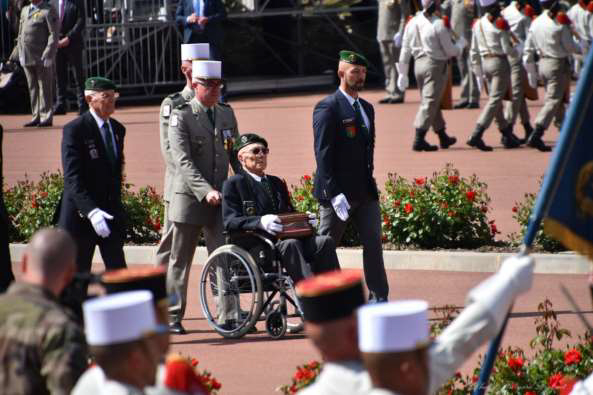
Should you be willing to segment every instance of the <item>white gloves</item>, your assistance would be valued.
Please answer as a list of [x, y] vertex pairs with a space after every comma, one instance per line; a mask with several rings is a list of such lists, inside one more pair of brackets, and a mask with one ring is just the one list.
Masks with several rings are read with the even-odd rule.
[[261, 217], [259, 226], [264, 230], [270, 234], [275, 235], [279, 232], [282, 232], [283, 227], [278, 216], [273, 214], [269, 214]]
[[524, 65], [525, 69], [527, 72], [528, 81], [529, 85], [533, 88], [537, 88], [537, 83], [538, 81], [536, 68], [535, 63], [529, 62], [525, 62]]
[[344, 222], [348, 219], [349, 215], [348, 211], [350, 208], [350, 206], [345, 195], [342, 193], [331, 199], [331, 203], [335, 211], [337, 216]]
[[88, 217], [97, 235], [103, 238], [107, 238], [111, 233], [108, 225], [107, 224], [106, 220], [112, 220], [113, 216], [105, 212], [98, 208], [96, 208], [89, 212]]
[[308, 223], [313, 227], [317, 227], [318, 223], [318, 220], [316, 214], [308, 211], [305, 213], [307, 213], [309, 220], [308, 218]]
[[46, 68], [50, 68], [53, 64], [53, 60], [50, 58], [48, 58], [43, 60], [43, 67]]
[[532, 286], [533, 277], [534, 259], [530, 256], [513, 256], [505, 260], [501, 266], [498, 275], [506, 279], [506, 281], [510, 282], [516, 295], [517, 295], [527, 292]]
[[467, 40], [462, 36], [460, 36], [456, 42], [455, 45], [458, 49], [461, 54], [467, 45]]
[[395, 47], [400, 48], [401, 48], [402, 44], [403, 35], [401, 31], [399, 31], [394, 35], [393, 39]]
[[409, 80], [408, 76], [409, 64], [407, 63], [403, 63], [397, 62], [396, 64], [396, 68], [398, 72], [397, 86], [400, 91], [403, 92], [406, 90], [409, 85]]

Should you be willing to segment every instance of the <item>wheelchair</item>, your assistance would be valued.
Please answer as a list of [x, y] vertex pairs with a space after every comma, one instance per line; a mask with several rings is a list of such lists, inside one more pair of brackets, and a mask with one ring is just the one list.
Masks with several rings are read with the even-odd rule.
[[272, 338], [278, 339], [284, 336], [287, 331], [290, 318], [302, 324], [302, 313], [295, 293], [293, 281], [282, 267], [275, 245], [275, 240], [257, 231], [242, 231], [240, 232], [225, 233], [226, 244], [218, 248], [210, 254], [201, 273], [200, 286], [200, 298], [202, 309], [210, 327], [225, 338], [239, 338], [254, 330], [257, 321], [265, 321], [265, 329]]

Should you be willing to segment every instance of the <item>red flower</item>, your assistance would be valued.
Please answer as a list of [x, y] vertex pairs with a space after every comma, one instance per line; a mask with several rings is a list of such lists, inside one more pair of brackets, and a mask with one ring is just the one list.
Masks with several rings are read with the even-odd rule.
[[413, 212], [413, 207], [410, 203], [406, 203], [405, 208], [404, 206], [404, 211], [408, 214], [412, 212]]
[[450, 183], [454, 185], [456, 185], [459, 181], [459, 177], [457, 176], [450, 176], [448, 177], [449, 183]]
[[38, 205], [36, 200], [36, 196], [34, 195], [33, 195], [31, 203], [31, 207], [34, 209], [38, 208]]
[[415, 193], [412, 189], [410, 192], [410, 197], [413, 198], [415, 197]]
[[522, 357], [519, 357], [515, 358], [511, 357], [508, 361], [508, 366], [513, 370], [518, 370], [522, 368], [524, 364], [524, 361]]
[[518, 208], [519, 207], [515, 206], [512, 208], [512, 212], [517, 213], [518, 212]]
[[548, 382], [548, 386], [553, 389], [560, 390], [562, 389], [564, 385], [563, 381], [564, 377], [561, 373], [557, 373], [549, 377]]
[[426, 178], [415, 178], [414, 180], [416, 184], [420, 186], [425, 184], [426, 180]]
[[297, 199], [298, 201], [302, 201], [304, 200], [304, 196], [300, 195], [298, 197], [297, 195]]
[[447, 209], [448, 208], [448, 204], [447, 202], [443, 202], [441, 205], [441, 206], [443, 209]]
[[318, 361], [312, 360], [314, 361], [311, 361], [308, 365], [310, 369], [315, 369], [319, 367], [320, 365]]
[[44, 191], [45, 192], [41, 192], [41, 194], [40, 194], [42, 198], [46, 198], [48, 195], [48, 193]]
[[199, 362], [196, 358], [192, 358], [191, 361], [191, 365], [192, 367], [196, 367], [199, 363]]
[[500, 233], [498, 230], [496, 225], [495, 224], [491, 224], [491, 231], [493, 234]]
[[210, 382], [213, 389], [217, 390], [221, 388], [221, 383], [219, 382], [214, 378]]
[[536, 392], [531, 391], [527, 391], [523, 394], [526, 395], [537, 395]]
[[488, 208], [487, 206], [483, 206], [482, 205], [481, 210], [483, 213], [487, 213], [488, 212]]
[[474, 383], [478, 382], [479, 378], [478, 375], [473, 375], [472, 378], [472, 383]]
[[400, 206], [401, 205], [401, 201], [399, 200], [395, 200], [393, 203], [393, 207], [396, 208]]
[[309, 182], [307, 181], [311, 181], [311, 176], [308, 175], [304, 175], [303, 178], [303, 180]]
[[453, 217], [455, 216], [455, 212], [453, 211], [448, 211], [448, 215], [449, 217]]
[[383, 234], [382, 235], [382, 242], [387, 242], [388, 240], [388, 239], [387, 235]]
[[455, 378], [460, 379], [462, 378], [462, 376], [460, 372], [456, 372], [455, 374]]
[[159, 221], [158, 219], [151, 225], [153, 225], [153, 229], [158, 232], [160, 231], [161, 227], [160, 219]]
[[564, 361], [566, 365], [578, 364], [581, 360], [582, 359], [581, 354], [577, 349], [571, 349], [564, 354]]
[[473, 191], [471, 190], [466, 192], [466, 196], [469, 201], [474, 201], [476, 193]]

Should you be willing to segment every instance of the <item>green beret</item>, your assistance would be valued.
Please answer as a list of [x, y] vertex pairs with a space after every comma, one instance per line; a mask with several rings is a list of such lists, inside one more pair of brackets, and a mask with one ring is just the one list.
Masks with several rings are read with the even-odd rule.
[[112, 81], [108, 79], [103, 77], [96, 76], [94, 77], [89, 77], [85, 82], [85, 90], [101, 91], [112, 90], [116, 90], [116, 85]]
[[237, 152], [244, 147], [251, 144], [258, 143], [264, 145], [267, 149], [268, 145], [268, 144], [266, 140], [258, 135], [253, 133], [247, 133], [242, 135], [236, 140], [235, 145], [235, 151]]
[[340, 61], [341, 61], [352, 64], [357, 65], [368, 67], [368, 60], [362, 55], [352, 51], [347, 50], [343, 50], [339, 52]]

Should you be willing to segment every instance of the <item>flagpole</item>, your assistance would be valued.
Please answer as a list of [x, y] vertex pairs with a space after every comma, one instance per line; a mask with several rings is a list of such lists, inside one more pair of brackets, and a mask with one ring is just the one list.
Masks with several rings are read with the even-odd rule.
[[[575, 143], [578, 132], [583, 125], [586, 110], [593, 100], [593, 76], [592, 63], [593, 51], [589, 51], [584, 67], [581, 72], [574, 95], [569, 107], [566, 118], [560, 132], [560, 138], [554, 150], [550, 164], [531, 214], [521, 250], [520, 255], [528, 254], [534, 241], [541, 222], [546, 214], [558, 188], [559, 182], [564, 171], [571, 151]], [[507, 324], [509, 316], [508, 313], [498, 335], [491, 342], [482, 367], [473, 395], [483, 395], [487, 388], [489, 379]]]

